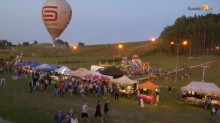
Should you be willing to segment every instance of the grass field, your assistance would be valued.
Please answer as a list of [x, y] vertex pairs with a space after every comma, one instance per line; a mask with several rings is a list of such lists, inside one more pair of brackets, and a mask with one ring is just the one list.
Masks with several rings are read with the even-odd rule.
[[[121, 97], [118, 101], [111, 99], [109, 94], [107, 96], [110, 100], [110, 116], [107, 123], [193, 123], [211, 123], [210, 118], [210, 111], [205, 109], [201, 106], [179, 103], [180, 101], [181, 94], [179, 90], [181, 86], [188, 84], [191, 80], [201, 81], [202, 77], [202, 68], [198, 67], [199, 68], [192, 69], [190, 78], [179, 80], [174, 84], [174, 76], [169, 76], [167, 84], [164, 79], [158, 78], [156, 84], [161, 85], [160, 101], [157, 107], [146, 103], [144, 108], [139, 107], [135, 97], [125, 98]], [[11, 80], [11, 75], [4, 74], [7, 79], [6, 88], [0, 88], [0, 117], [13, 121], [16, 123], [53, 123], [53, 116], [57, 108], [61, 107], [65, 113], [71, 108], [73, 108], [77, 114], [80, 123], [86, 123], [80, 116], [81, 106], [85, 100], [89, 100], [89, 118], [92, 123], [100, 123], [99, 119], [94, 119], [95, 107], [98, 99], [101, 99], [103, 103], [105, 102], [101, 97], [97, 97], [93, 94], [89, 94], [84, 98], [78, 94], [73, 96], [57, 97], [52, 95], [53, 85], [50, 85], [48, 90], [41, 92], [34, 92], [33, 94], [29, 93], [29, 79], [23, 79], [16, 81]], [[70, 51], [70, 49], [62, 48], [51, 49], [51, 47], [46, 46], [31, 47], [31, 48], [26, 47], [18, 48], [17, 50], [8, 52], [1, 52], [1, 57], [6, 57], [9, 55], [17, 54], [24, 51], [24, 60], [31, 60], [56, 64], [56, 61], [60, 61], [68, 59], [85, 59], [86, 63], [80, 64], [82, 63], [75, 64], [71, 63], [67, 64], [62, 64], [72, 67], [88, 67], [92, 64], [96, 64], [101, 59], [108, 59], [119, 53], [117, 52], [119, 51], [111, 52], [111, 50], [116, 49], [113, 45], [104, 45], [98, 46], [85, 47], [75, 51]], [[161, 68], [166, 70], [175, 68], [176, 56], [168, 56], [157, 53], [158, 54], [142, 55], [143, 61], [149, 61], [152, 68]], [[220, 58], [211, 56], [209, 56], [209, 60], [218, 58], [215, 63], [211, 64], [207, 74], [205, 76], [205, 80], [209, 82], [214, 82], [220, 86]], [[186, 65], [190, 66], [206, 62], [206, 57], [197, 57], [193, 59], [189, 59], [186, 57], [180, 56], [179, 65]], [[141, 52], [137, 49], [133, 49], [130, 45], [131, 49], [127, 48], [124, 52], [124, 55], [130, 55]], [[170, 84], [173, 88], [172, 93], [168, 95], [167, 87]], [[152, 50], [147, 50], [142, 54], [148, 54]], [[32, 52], [36, 52], [35, 58], [31, 56]], [[106, 53], [113, 54], [111, 55], [102, 55]], [[138, 45], [136, 46], [142, 47], [143, 44]], [[93, 52], [88, 55], [92, 50]], [[97, 51], [93, 49], [99, 49]], [[52, 53], [52, 49], [55, 53]], [[104, 51], [101, 54], [100, 51]], [[100, 55], [100, 57], [94, 57]]]

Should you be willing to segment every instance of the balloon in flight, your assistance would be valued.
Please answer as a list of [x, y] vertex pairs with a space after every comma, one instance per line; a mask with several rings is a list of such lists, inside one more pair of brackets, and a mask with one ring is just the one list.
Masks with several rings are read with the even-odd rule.
[[56, 38], [59, 37], [68, 25], [71, 20], [72, 16], [72, 11], [71, 7], [67, 2], [66, 0], [48, 0], [43, 4], [42, 11], [42, 18], [46, 28], [51, 36], [51, 37], [54, 42]]

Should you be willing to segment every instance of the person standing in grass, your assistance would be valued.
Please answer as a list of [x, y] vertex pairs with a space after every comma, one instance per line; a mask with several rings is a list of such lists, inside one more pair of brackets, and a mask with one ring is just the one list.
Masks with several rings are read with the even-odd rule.
[[57, 96], [58, 96], [59, 92], [59, 87], [58, 83], [55, 83], [54, 88], [54, 95]]
[[103, 120], [101, 112], [101, 101], [99, 99], [98, 102], [96, 106], [95, 119], [98, 115], [100, 117], [101, 123], [104, 123]]
[[106, 120], [109, 116], [109, 112], [108, 114], [109, 110], [109, 100], [107, 99], [105, 104], [104, 107], [104, 118], [105, 122]]
[[0, 87], [3, 88], [4, 87], [6, 82], [6, 78], [4, 76], [0, 78]]
[[58, 108], [57, 112], [55, 113], [54, 118], [55, 123], [63, 123], [63, 122], [65, 118], [65, 117], [61, 109], [62, 108]]
[[212, 106], [211, 109], [211, 120], [215, 120], [214, 119], [216, 113], [216, 110], [214, 106]]
[[114, 92], [115, 100], [119, 100], [119, 88], [117, 86], [114, 88]]
[[69, 117], [70, 117], [69, 122], [70, 123], [78, 123], [78, 120], [76, 114], [75, 114], [73, 109], [70, 109], [68, 113]]
[[30, 93], [33, 93], [34, 83], [33, 85], [33, 80], [30, 80], [29, 87], [30, 85]]
[[88, 101], [85, 101], [82, 107], [81, 112], [81, 116], [82, 120], [84, 118], [86, 118], [87, 123], [89, 123], [88, 114]]
[[216, 113], [217, 115], [217, 122], [220, 123], [220, 108], [219, 107]]

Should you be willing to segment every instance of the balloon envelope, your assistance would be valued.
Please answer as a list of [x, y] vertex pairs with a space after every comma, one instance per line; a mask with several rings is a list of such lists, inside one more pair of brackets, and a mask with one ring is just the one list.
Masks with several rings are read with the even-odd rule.
[[65, 29], [68, 25], [70, 21], [72, 16], [72, 12], [71, 7], [66, 1], [67, 0], [48, 0], [43, 4], [42, 13], [42, 18], [45, 25], [45, 26], [50, 34], [53, 40], [53, 41], [58, 37], [61, 35], [61, 34]]

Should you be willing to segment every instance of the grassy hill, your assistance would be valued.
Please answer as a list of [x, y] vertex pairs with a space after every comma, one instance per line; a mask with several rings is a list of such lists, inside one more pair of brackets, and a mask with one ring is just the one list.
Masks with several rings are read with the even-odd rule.
[[[93, 45], [78, 47], [78, 49], [74, 50], [71, 48], [61, 47], [54, 47], [53, 48], [51, 44], [41, 44], [28, 46], [24, 46], [16, 47], [14, 50], [0, 51], [2, 55], [0, 56], [3, 57], [14, 56], [23, 53], [25, 61], [30, 60], [38, 61], [42, 62], [51, 63], [65, 63], [70, 62], [69, 64], [66, 64], [70, 67], [79, 67], [81, 64], [79, 63], [74, 63], [77, 61], [81, 61], [85, 62], [82, 65], [85, 67], [89, 67], [92, 64], [98, 64], [99, 61], [116, 61], [114, 62], [121, 61], [121, 56], [126, 56], [131, 58], [133, 54], [137, 54], [141, 56], [144, 60], [150, 54], [157, 51], [159, 49], [157, 48], [161, 43], [161, 41], [156, 42], [144, 41], [140, 41], [142, 42], [138, 42], [122, 43], [124, 48], [120, 49], [118, 48], [118, 44]], [[50, 59], [47, 58], [49, 57]]]
[[[0, 57], [7, 58], [10, 56], [20, 54], [23, 52], [25, 61], [31, 60], [48, 63], [66, 65], [70, 67], [85, 67], [89, 68], [91, 64], [98, 64], [99, 61], [116, 60], [118, 65], [122, 56], [127, 56], [131, 58], [132, 54], [137, 54], [141, 56], [142, 61], [148, 61], [153, 69], [160, 68], [167, 70], [175, 68], [176, 60], [176, 56], [168, 55], [162, 52], [160, 44], [163, 42], [151, 42], [144, 41], [140, 42], [124, 43], [124, 49], [118, 49], [117, 44], [95, 45], [80, 47], [76, 50], [70, 48], [58, 47], [52, 47], [51, 45], [43, 44], [35, 45], [24, 47], [18, 47], [13, 50], [10, 49], [6, 50], [0, 50]], [[211, 123], [209, 110], [205, 110], [202, 106], [178, 103], [181, 101], [180, 87], [187, 84], [191, 81], [201, 81], [202, 77], [202, 67], [197, 67], [199, 68], [192, 69], [190, 78], [178, 79], [176, 84], [174, 81], [174, 75], [169, 76], [167, 83], [164, 78], [159, 78], [156, 80], [156, 84], [160, 85], [160, 101], [158, 105], [154, 106], [146, 103], [144, 108], [139, 107], [135, 97], [126, 98], [121, 97], [119, 101], [113, 100], [108, 94], [107, 96], [110, 100], [110, 116], [107, 123], [187, 123]], [[79, 94], [72, 96], [57, 97], [52, 95], [53, 89], [53, 85], [49, 85], [49, 89], [41, 92], [39, 91], [29, 94], [29, 79], [23, 79], [16, 81], [11, 80], [11, 74], [1, 74], [0, 76], [6, 76], [7, 82], [5, 88], [0, 88], [0, 117], [14, 121], [16, 123], [52, 123], [54, 113], [58, 107], [61, 107], [65, 113], [71, 108], [73, 108], [77, 114], [80, 123], [86, 123], [80, 116], [81, 106], [85, 100], [89, 100], [89, 116], [91, 123], [100, 123], [99, 120], [94, 118], [95, 108], [98, 99], [101, 99], [104, 104], [105, 100], [101, 97], [97, 97], [93, 94], [90, 94], [83, 98]], [[215, 62], [209, 66], [208, 71], [205, 75], [205, 81], [217, 83], [220, 87], [220, 58], [217, 56], [206, 56], [189, 58], [188, 56], [179, 56], [179, 66], [184, 65], [191, 66], [203, 63], [207, 61], [216, 59], [216, 62]], [[170, 84], [173, 88], [172, 93], [168, 95], [167, 87]], [[77, 61], [81, 61], [84, 63], [77, 63]], [[34, 58], [32, 55], [34, 52]], [[137, 75], [136, 77], [141, 77]]]

